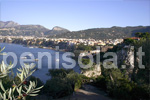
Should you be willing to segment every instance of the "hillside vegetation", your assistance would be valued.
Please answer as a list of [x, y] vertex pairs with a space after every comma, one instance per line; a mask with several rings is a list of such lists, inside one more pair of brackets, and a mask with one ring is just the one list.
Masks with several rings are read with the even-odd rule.
[[91, 38], [96, 39], [111, 39], [122, 38], [134, 36], [135, 33], [140, 32], [150, 32], [150, 26], [145, 26], [125, 27], [116, 27], [116, 26], [109, 28], [95, 28], [84, 30], [76, 31], [72, 31], [72, 32], [64, 28], [57, 26], [55, 27], [51, 30], [44, 27], [40, 25], [20, 25], [14, 22], [10, 21], [4, 22], [0, 21], [0, 35], [5, 36], [9, 35], [10, 36], [38, 36], [38, 37], [42, 36], [46, 36], [52, 38], [64, 38], [83, 39], [87, 39]]
[[59, 34], [52, 37], [61, 38], [72, 38], [79, 39], [77, 38], [87, 39], [91, 38], [96, 39], [111, 39], [122, 38], [134, 36], [135, 33], [140, 32], [150, 32], [150, 26], [139, 26], [135, 27], [119, 27], [103, 28], [96, 28], [84, 30], [79, 31], [69, 32], [61, 34]]

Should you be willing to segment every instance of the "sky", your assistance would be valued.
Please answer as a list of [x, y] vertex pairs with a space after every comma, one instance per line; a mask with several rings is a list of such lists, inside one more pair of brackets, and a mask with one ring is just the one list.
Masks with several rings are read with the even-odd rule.
[[0, 0], [0, 20], [3, 21], [13, 21], [18, 23], [22, 25], [26, 25], [31, 24], [36, 25], [38, 24], [43, 26], [49, 29], [51, 29], [55, 26], [59, 26], [68, 29], [72, 31], [76, 31], [81, 30], [92, 28], [103, 28], [115, 26], [119, 26], [123, 27], [128, 26], [140, 26], [138, 25], [149, 26], [150, 24], [150, 0]]

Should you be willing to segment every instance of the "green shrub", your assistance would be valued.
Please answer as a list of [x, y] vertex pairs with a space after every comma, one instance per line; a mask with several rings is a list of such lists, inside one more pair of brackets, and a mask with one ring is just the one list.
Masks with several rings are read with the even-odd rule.
[[[11, 86], [12, 88], [13, 83], [12, 79], [8, 76], [4, 77], [3, 79], [1, 79], [3, 82], [3, 86], [4, 86], [6, 90], [10, 88]], [[1, 92], [2, 92], [1, 88], [0, 91]]]
[[44, 92], [48, 94], [48, 95], [53, 97], [54, 98], [58, 98], [66, 96], [72, 94], [74, 90], [76, 90], [80, 88], [84, 82], [82, 81], [87, 79], [89, 79], [84, 76], [77, 73], [72, 70], [58, 69], [52, 69], [54, 70], [49, 70], [48, 76], [49, 74], [52, 78], [46, 82], [45, 86], [44, 87]]
[[82, 81], [87, 80], [89, 79], [83, 75], [79, 74], [75, 72], [72, 72], [68, 74], [67, 77], [66, 77], [69, 82], [70, 83], [74, 85], [74, 90], [76, 90], [80, 88], [81, 88], [82, 84], [86, 83]]
[[150, 87], [146, 85], [140, 86], [136, 85], [132, 90], [131, 92], [132, 98], [132, 100], [149, 100], [150, 98]]
[[126, 99], [130, 100], [131, 98], [131, 93], [132, 89], [135, 85], [135, 84], [131, 82], [126, 79], [119, 79], [114, 82], [110, 81], [108, 84], [108, 87], [107, 85], [109, 95], [117, 99], [128, 100]]
[[48, 71], [50, 72], [46, 75], [53, 77], [52, 78], [58, 77], [61, 78], [65, 78], [66, 77], [68, 73], [73, 72], [73, 70], [69, 70], [61, 69], [53, 69]]
[[64, 79], [62, 79], [55, 77], [56, 78], [52, 78], [52, 79], [47, 81], [44, 88], [45, 93], [49, 94], [48, 95], [53, 97], [54, 98], [58, 98], [69, 95], [73, 92], [73, 89], [70, 83], [68, 83], [68, 81]]
[[94, 82], [94, 85], [97, 86], [97, 87], [102, 89], [106, 91], [107, 90], [107, 86], [108, 78], [105, 78], [104, 76], [100, 76], [96, 78]]

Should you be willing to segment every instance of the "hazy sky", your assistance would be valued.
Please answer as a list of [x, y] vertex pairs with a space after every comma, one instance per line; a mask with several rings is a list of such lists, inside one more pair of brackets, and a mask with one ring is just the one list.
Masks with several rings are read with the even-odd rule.
[[3, 21], [14, 21], [20, 24], [39, 24], [44, 26], [47, 28], [52, 29], [52, 27], [56, 26], [60, 26], [68, 29], [72, 31], [85, 29], [90, 28], [113, 27], [111, 26], [136, 26], [143, 25], [145, 26], [150, 25], [150, 0], [0, 0], [1, 6], [0, 10], [1, 10], [0, 20]]

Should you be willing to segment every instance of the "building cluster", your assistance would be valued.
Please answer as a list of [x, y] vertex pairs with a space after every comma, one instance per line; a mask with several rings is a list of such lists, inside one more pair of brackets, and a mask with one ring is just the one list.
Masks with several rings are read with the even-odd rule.
[[103, 46], [108, 45], [117, 45], [118, 43], [122, 43], [123, 41], [123, 39], [119, 39], [111, 40], [113, 39], [102, 40], [88, 39], [73, 39], [59, 38], [54, 38], [52, 39], [46, 39], [49, 40], [54, 41], [58, 43], [60, 42], [64, 42], [69, 44], [70, 45], [77, 45], [82, 44], [92, 46], [99, 45]]
[[26, 40], [30, 40], [34, 41], [41, 40], [41, 41], [43, 40], [48, 41], [52, 41], [57, 44], [61, 42], [61, 43], [63, 42], [68, 44], [69, 45], [78, 45], [80, 44], [92, 46], [99, 45], [103, 46], [108, 45], [117, 45], [119, 43], [123, 42], [123, 39], [108, 39], [102, 40], [88, 39], [74, 39], [60, 38], [51, 38], [41, 37], [27, 36], [0, 36], [0, 41], [4, 39], [5, 39], [10, 42], [14, 39], [23, 39], [24, 41]]

